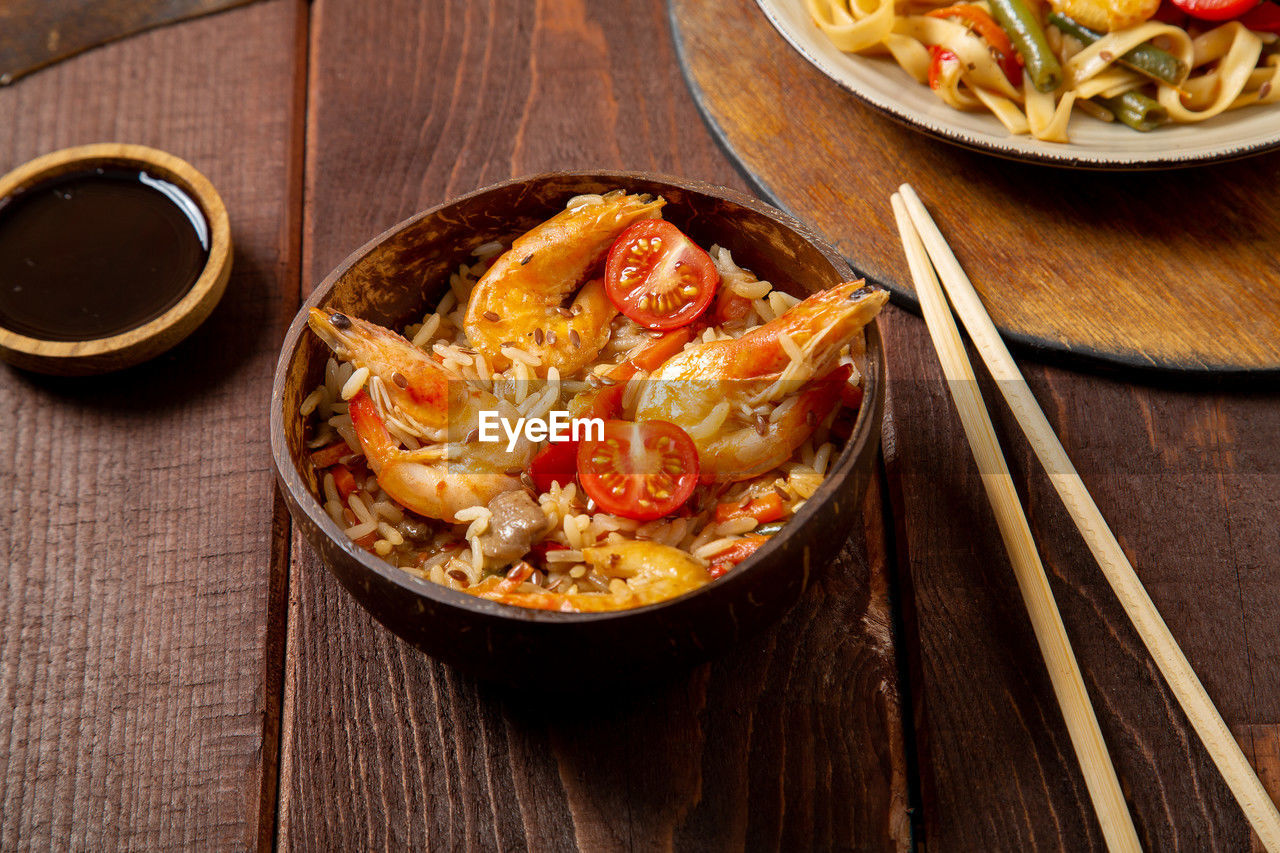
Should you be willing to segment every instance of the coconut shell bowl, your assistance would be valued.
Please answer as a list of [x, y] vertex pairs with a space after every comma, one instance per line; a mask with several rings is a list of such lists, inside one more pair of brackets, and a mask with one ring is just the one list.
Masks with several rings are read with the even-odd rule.
[[[307, 328], [306, 315], [311, 306], [359, 317], [396, 329], [417, 321], [443, 297], [450, 276], [482, 244], [496, 240], [505, 243], [559, 211], [571, 196], [622, 189], [665, 197], [664, 215], [703, 247], [716, 243], [730, 249], [737, 263], [798, 296], [851, 279], [854, 274], [835, 250], [797, 220], [739, 192], [702, 183], [643, 173], [599, 171], [546, 174], [509, 181], [474, 192], [405, 219], [354, 252], [316, 288], [288, 329], [275, 375], [270, 416], [272, 451], [282, 490], [294, 519], [327, 568], [378, 621], [422, 652], [486, 678], [513, 684], [546, 684], [556, 670], [594, 674], [587, 680], [657, 674], [717, 654], [774, 621], [798, 601], [817, 573], [826, 570], [852, 529], [875, 463], [885, 396], [885, 366], [881, 337], [874, 321], [867, 328], [864, 399], [853, 432], [816, 493], [781, 531], [734, 570], [685, 596], [634, 609], [603, 613], [569, 613], [524, 609], [474, 597], [411, 575], [358, 547], [325, 512], [318, 479], [309, 461], [300, 404], [322, 380], [330, 350]], [[571, 668], [548, 664], [572, 660]]]

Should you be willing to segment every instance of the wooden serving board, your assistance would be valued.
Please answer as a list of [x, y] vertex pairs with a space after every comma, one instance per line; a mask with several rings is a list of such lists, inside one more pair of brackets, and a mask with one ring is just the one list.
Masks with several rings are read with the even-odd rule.
[[912, 184], [930, 208], [1002, 332], [1014, 342], [1048, 354], [1149, 370], [1248, 375], [1280, 371], [1280, 209], [1274, 189], [1280, 185], [1280, 153], [1186, 170], [1118, 173], [1090, 172], [1024, 164], [966, 150], [891, 121], [852, 96], [805, 61], [775, 30], [752, 0], [670, 0], [671, 20], [686, 79], [710, 126], [762, 194], [828, 236], [860, 272], [888, 287], [901, 304], [916, 302], [889, 205], [889, 195], [904, 181]]

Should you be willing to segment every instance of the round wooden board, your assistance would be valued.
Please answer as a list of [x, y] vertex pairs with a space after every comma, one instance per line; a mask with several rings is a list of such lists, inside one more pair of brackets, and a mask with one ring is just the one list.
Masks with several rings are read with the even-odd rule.
[[1015, 342], [1047, 353], [1147, 370], [1249, 375], [1280, 371], [1280, 153], [1191, 169], [1151, 172], [1088, 172], [1012, 162], [958, 147], [892, 122], [847, 93], [792, 50], [751, 0], [670, 0], [672, 25], [687, 81], [710, 126], [763, 195], [828, 236], [859, 272], [889, 288], [900, 302], [916, 304], [888, 198], [903, 181], [911, 183], [927, 204], [1002, 332]]

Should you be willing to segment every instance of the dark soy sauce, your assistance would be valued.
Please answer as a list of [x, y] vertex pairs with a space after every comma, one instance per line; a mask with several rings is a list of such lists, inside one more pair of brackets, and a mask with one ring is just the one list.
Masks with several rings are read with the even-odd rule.
[[62, 176], [26, 189], [0, 206], [0, 325], [31, 338], [56, 341], [77, 341], [106, 337], [138, 327], [164, 313], [188, 292], [207, 263], [210, 231], [197, 203], [177, 186], [136, 170], [98, 169]]

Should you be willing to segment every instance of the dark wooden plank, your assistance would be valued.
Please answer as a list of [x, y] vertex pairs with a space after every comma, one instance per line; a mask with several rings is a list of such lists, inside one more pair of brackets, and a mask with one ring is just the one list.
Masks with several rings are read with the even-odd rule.
[[705, 3], [694, 0], [671, 0], [688, 74], [704, 110], [730, 149], [768, 196], [830, 237], [864, 273], [890, 286], [903, 301], [914, 300], [905, 270], [898, 265], [898, 241], [887, 199], [902, 181], [910, 181], [933, 211], [1000, 328], [1027, 346], [1136, 369], [1205, 372], [1280, 371], [1280, 261], [1277, 256], [1280, 209], [1264, 189], [1280, 180], [1280, 153], [1203, 168], [1147, 173], [1094, 173], [1016, 163], [964, 150], [897, 124], [858, 101], [812, 67], [776, 33], [752, 0]]
[[[290, 850], [347, 847], [605, 849], [786, 847], [901, 849], [907, 844], [904, 762], [879, 495], [867, 500], [865, 529], [853, 531], [842, 557], [781, 625], [727, 658], [641, 692], [597, 691], [585, 700], [511, 694], [431, 662], [377, 626], [340, 588], [299, 539], [293, 553], [279, 843]], [[308, 165], [307, 280], [314, 282], [356, 245], [398, 219], [456, 193], [515, 174], [579, 167], [654, 169], [731, 184], [740, 182], [703, 129], [674, 66], [662, 2], [386, 4], [376, 11], [354, 0], [323, 0], [315, 5]]]
[[[989, 508], [934, 354], [922, 345], [923, 322], [894, 309], [885, 322], [892, 394], [890, 469], [901, 485], [902, 549], [909, 567], [921, 681], [912, 688], [924, 700], [917, 712], [926, 794], [926, 839], [932, 849], [1103, 849], [1103, 842]], [[1274, 519], [1280, 496], [1274, 449], [1280, 430], [1280, 394], [1201, 392], [1136, 385], [1023, 363], [1031, 386], [1167, 622], [1273, 796], [1280, 795], [1275, 722], [1280, 693], [1277, 626], [1280, 608], [1267, 592], [1280, 580]], [[1149, 849], [1247, 849], [1249, 828], [1148, 656], [1008, 412], [997, 401], [993, 415], [1144, 845]], [[982, 379], [987, 401], [999, 400], [997, 388]]]
[[243, 4], [251, 0], [8, 0], [0, 13], [4, 26], [0, 28], [0, 85], [7, 85], [27, 74], [96, 46], [149, 29]]
[[295, 36], [300, 8], [294, 0], [274, 0], [111, 45], [0, 91], [0, 169], [62, 146], [107, 140], [153, 144], [189, 160], [216, 184], [229, 211], [237, 253], [226, 297], [208, 322], [188, 340], [158, 360], [123, 373], [86, 380], [52, 380], [0, 368], [0, 430], [9, 448], [0, 458], [0, 542], [7, 556], [0, 635], [0, 727], [6, 734], [0, 753], [0, 846], [9, 849], [229, 849], [255, 846], [274, 818], [275, 738], [263, 739], [264, 722], [278, 716], [278, 662], [268, 659], [268, 590], [287, 568], [287, 553], [273, 546], [272, 482], [264, 412], [279, 339], [296, 306], [296, 220], [288, 208], [288, 174], [296, 100]]

